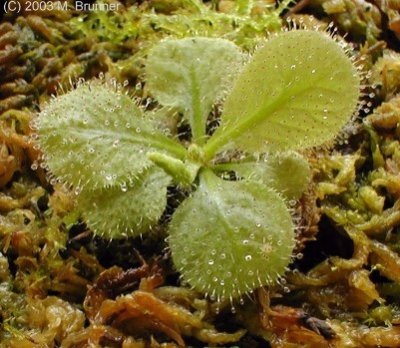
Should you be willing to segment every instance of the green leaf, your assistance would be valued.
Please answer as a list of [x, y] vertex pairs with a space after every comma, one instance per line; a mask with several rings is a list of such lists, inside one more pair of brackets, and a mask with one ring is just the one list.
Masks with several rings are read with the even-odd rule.
[[290, 261], [295, 242], [292, 219], [284, 202], [277, 193], [256, 182], [246, 181], [225, 181], [217, 177], [210, 170], [200, 174], [200, 187], [193, 195], [182, 203], [173, 215], [169, 231], [169, 243], [174, 264], [185, 280], [195, 289], [213, 296], [220, 301], [240, 297], [242, 294], [258, 287], [274, 283], [279, 276], [283, 274]]
[[187, 151], [178, 143], [168, 138], [143, 118], [140, 110], [128, 96], [98, 81], [82, 84], [75, 89], [64, 95], [57, 97], [44, 107], [38, 118], [38, 127], [39, 141], [41, 148], [45, 154], [45, 160], [51, 172], [60, 179], [76, 187], [88, 189], [96, 189], [125, 183], [127, 185], [152, 164], [146, 155], [147, 151], [156, 150], [172, 154], [178, 157], [183, 157]]
[[340, 45], [324, 33], [305, 30], [299, 30], [281, 33], [271, 39], [255, 53], [251, 61], [237, 79], [234, 86], [225, 103], [220, 126], [205, 147], [206, 157], [210, 159], [223, 148], [239, 148], [246, 151], [268, 151], [295, 149], [319, 145], [333, 138], [348, 121], [356, 108], [359, 96], [360, 83], [357, 71]]
[[306, 159], [297, 153], [293, 152], [283, 153], [284, 154], [264, 156], [258, 159], [250, 158], [242, 162], [235, 162], [218, 165], [213, 168], [219, 170], [228, 171], [233, 170], [239, 177], [254, 181], [258, 181], [280, 193], [288, 200], [294, 200], [299, 199], [309, 183], [311, 176], [310, 168]]
[[206, 122], [212, 106], [215, 102], [223, 96], [232, 81], [233, 73], [241, 61], [242, 56], [237, 46], [227, 40], [198, 37], [178, 40], [165, 40], [153, 48], [149, 54], [146, 67], [147, 85], [152, 95], [163, 105], [177, 108], [186, 118], [190, 124], [195, 142], [203, 143], [205, 139]]
[[180, 121], [180, 117], [177, 111], [170, 107], [162, 107], [155, 109], [146, 111], [146, 119], [153, 124], [154, 127], [159, 130], [163, 133], [171, 137], [178, 135], [178, 128]]
[[149, 231], [152, 226], [157, 223], [166, 207], [167, 197], [167, 186], [170, 182], [170, 178], [160, 169], [154, 166], [144, 173], [138, 180], [128, 187], [124, 186], [105, 189], [101, 189], [94, 191], [87, 191], [83, 190], [78, 197], [78, 208], [81, 212], [86, 224], [98, 235], [107, 239], [117, 239], [121, 238], [134, 237]]

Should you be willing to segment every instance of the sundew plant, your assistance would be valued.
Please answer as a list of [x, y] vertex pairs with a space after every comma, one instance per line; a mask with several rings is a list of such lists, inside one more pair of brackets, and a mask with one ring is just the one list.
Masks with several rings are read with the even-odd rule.
[[[306, 160], [295, 151], [324, 144], [332, 140], [349, 120], [357, 106], [360, 82], [357, 71], [340, 44], [325, 33], [306, 30], [295, 30], [274, 35], [248, 59], [236, 45], [226, 40], [199, 37], [163, 40], [151, 50], [147, 59], [145, 82], [146, 91], [158, 102], [158, 110], [147, 111], [120, 89], [98, 80], [80, 83], [72, 91], [51, 100], [42, 110], [35, 122], [44, 161], [54, 179], [66, 183], [77, 192], [78, 207], [85, 222], [99, 236], [109, 239], [133, 237], [147, 232], [156, 225], [166, 208], [168, 186], [174, 185], [189, 194], [172, 215], [168, 228], [168, 241], [174, 264], [182, 279], [192, 287], [218, 301], [233, 300], [258, 287], [274, 284], [284, 273], [291, 260], [295, 242], [295, 228], [288, 203], [299, 198], [309, 181], [310, 171]], [[182, 115], [182, 121], [190, 126], [191, 136], [182, 141], [164, 127], [158, 117], [166, 117], [172, 110]], [[208, 127], [216, 107], [221, 108], [218, 127]]]

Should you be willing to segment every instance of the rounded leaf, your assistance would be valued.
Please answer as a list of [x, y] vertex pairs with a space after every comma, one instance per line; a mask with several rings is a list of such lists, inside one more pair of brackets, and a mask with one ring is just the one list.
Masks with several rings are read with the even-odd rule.
[[291, 152], [274, 155], [264, 155], [257, 160], [252, 158], [246, 161], [228, 163], [221, 165], [221, 169], [226, 170], [234, 170], [239, 177], [254, 181], [258, 181], [280, 193], [288, 200], [294, 200], [299, 199], [309, 183], [311, 177], [311, 173], [309, 165], [306, 159], [298, 153]]
[[319, 145], [333, 138], [349, 120], [356, 109], [359, 97], [360, 83], [359, 76], [355, 67], [340, 45], [327, 34], [315, 31], [297, 30], [281, 33], [270, 39], [254, 55], [250, 62], [236, 80], [235, 84], [225, 103], [220, 126], [205, 148], [209, 158], [224, 147], [232, 147], [251, 152], [258, 151], [297, 149]]
[[121, 238], [134, 237], [146, 232], [159, 220], [166, 207], [167, 195], [167, 186], [170, 181], [170, 177], [165, 174], [161, 169], [155, 167], [150, 169], [138, 180], [131, 186], [115, 187], [93, 191], [82, 191], [78, 198], [78, 208], [81, 212], [84, 219], [89, 228], [93, 230], [95, 234], [107, 239], [117, 239]]
[[135, 104], [133, 100], [123, 93], [101, 82], [93, 82], [81, 84], [75, 89], [50, 101], [43, 109], [38, 117], [37, 122], [40, 146], [45, 156], [45, 161], [52, 173], [61, 180], [76, 187], [87, 189], [97, 189], [132, 182], [147, 168], [152, 164], [146, 155], [147, 151], [157, 149], [166, 152], [178, 153], [186, 151], [181, 145], [166, 137], [149, 122], [144, 119], [139, 108]]
[[224, 181], [209, 171], [201, 174], [200, 187], [191, 197], [184, 201], [174, 214], [170, 226], [169, 243], [174, 264], [183, 277], [192, 287], [221, 301], [239, 297], [244, 293], [261, 286], [272, 284], [283, 274], [290, 261], [295, 242], [293, 225], [291, 216], [284, 202], [277, 193], [256, 182], [246, 181]]
[[191, 126], [194, 138], [204, 137], [207, 118], [213, 104], [225, 93], [233, 78], [235, 69], [242, 60], [242, 55], [238, 47], [229, 41], [221, 39], [198, 37], [175, 40], [171, 39], [161, 42], [152, 49], [147, 60], [146, 69], [147, 86], [152, 94], [162, 105], [176, 108], [184, 114]]

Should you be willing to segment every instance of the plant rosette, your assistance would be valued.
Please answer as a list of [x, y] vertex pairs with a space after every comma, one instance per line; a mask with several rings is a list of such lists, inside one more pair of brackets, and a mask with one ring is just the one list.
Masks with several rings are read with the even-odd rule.
[[[283, 275], [292, 258], [295, 241], [295, 228], [288, 203], [299, 198], [309, 182], [310, 172], [307, 161], [295, 151], [330, 142], [350, 120], [358, 104], [360, 85], [358, 72], [340, 45], [326, 33], [306, 30], [295, 30], [274, 35], [248, 59], [235, 44], [227, 40], [199, 37], [165, 40], [154, 46], [147, 57], [145, 88], [158, 103], [160, 110], [150, 112], [139, 106], [120, 89], [98, 80], [80, 83], [71, 91], [52, 100], [43, 108], [35, 122], [40, 146], [44, 154], [44, 160], [52, 176], [77, 190], [78, 207], [85, 222], [97, 235], [110, 239], [133, 237], [145, 233], [157, 224], [167, 205], [167, 188], [171, 183], [191, 193], [173, 213], [168, 229], [168, 241], [173, 261], [183, 280], [195, 289], [218, 301], [233, 300], [258, 287], [272, 285]], [[180, 142], [155, 116], [166, 117], [172, 110], [182, 116], [182, 121], [190, 126], [191, 134], [190, 144]], [[211, 112], [215, 104], [222, 105], [219, 125], [214, 132], [208, 131]]]

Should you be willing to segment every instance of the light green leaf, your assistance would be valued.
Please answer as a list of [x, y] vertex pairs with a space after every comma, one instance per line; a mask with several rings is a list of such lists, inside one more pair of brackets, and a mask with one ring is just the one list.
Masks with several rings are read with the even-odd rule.
[[319, 145], [333, 138], [348, 121], [356, 108], [359, 96], [360, 83], [357, 71], [341, 46], [325, 33], [305, 30], [282, 32], [271, 39], [255, 53], [253, 58], [236, 80], [233, 90], [226, 99], [220, 126], [207, 144], [205, 149], [207, 158], [210, 159], [223, 148], [239, 148], [246, 151], [257, 151], [297, 149]]
[[227, 40], [198, 37], [178, 40], [165, 40], [153, 48], [149, 54], [146, 67], [147, 85], [152, 95], [163, 105], [177, 108], [186, 118], [190, 124], [194, 140], [201, 143], [204, 141], [207, 118], [213, 104], [224, 95], [234, 76], [234, 72], [243, 58], [237, 46]]
[[88, 189], [97, 189], [124, 183], [128, 185], [148, 167], [152, 164], [146, 156], [147, 151], [156, 149], [163, 152], [170, 153], [178, 157], [183, 157], [186, 151], [180, 144], [168, 138], [143, 118], [139, 109], [128, 96], [100, 82], [96, 81], [82, 84], [67, 94], [57, 97], [44, 107], [38, 118], [38, 127], [39, 141], [41, 148], [45, 154], [45, 160], [51, 172], [57, 177], [73, 186]]
[[297, 153], [293, 152], [289, 152], [276, 155], [263, 156], [257, 160], [252, 157], [242, 162], [234, 162], [218, 165], [214, 168], [220, 171], [234, 171], [239, 177], [254, 181], [258, 181], [280, 193], [288, 200], [294, 200], [299, 199], [309, 183], [311, 176], [310, 168], [306, 159]]
[[162, 107], [155, 109], [146, 111], [146, 119], [154, 125], [154, 127], [170, 137], [176, 136], [178, 132], [178, 128], [180, 121], [180, 117], [177, 111], [170, 107]]
[[261, 286], [274, 283], [279, 276], [283, 274], [290, 261], [295, 242], [292, 220], [284, 201], [275, 192], [256, 182], [246, 181], [225, 181], [217, 177], [210, 171], [205, 171], [200, 176], [200, 187], [192, 196], [183, 202], [173, 215], [169, 231], [169, 243], [174, 264], [185, 280], [195, 289], [221, 300], [240, 297], [244, 293]]
[[134, 237], [149, 231], [152, 226], [157, 223], [166, 207], [167, 197], [167, 186], [170, 182], [170, 177], [165, 174], [161, 169], [153, 166], [144, 173], [138, 180], [128, 187], [124, 186], [105, 189], [101, 189], [94, 191], [87, 191], [83, 190], [78, 197], [78, 208], [81, 212], [85, 222], [96, 234], [107, 239], [117, 239], [121, 238]]

